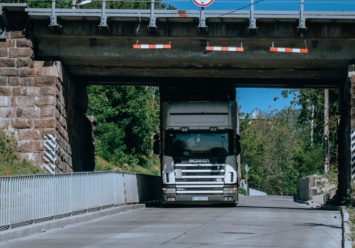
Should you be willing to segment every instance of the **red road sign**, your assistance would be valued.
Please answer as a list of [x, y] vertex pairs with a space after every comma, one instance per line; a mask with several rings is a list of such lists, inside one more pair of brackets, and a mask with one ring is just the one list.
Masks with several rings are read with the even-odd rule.
[[212, 4], [214, 0], [193, 0], [193, 1], [197, 6], [202, 7], [206, 7]]

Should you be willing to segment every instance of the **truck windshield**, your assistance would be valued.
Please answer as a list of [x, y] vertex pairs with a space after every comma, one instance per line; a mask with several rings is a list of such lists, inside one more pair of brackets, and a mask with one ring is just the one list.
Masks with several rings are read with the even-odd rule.
[[165, 154], [169, 156], [180, 157], [224, 157], [233, 154], [233, 141], [232, 132], [200, 132], [191, 132], [185, 133], [173, 131], [167, 131], [166, 141]]

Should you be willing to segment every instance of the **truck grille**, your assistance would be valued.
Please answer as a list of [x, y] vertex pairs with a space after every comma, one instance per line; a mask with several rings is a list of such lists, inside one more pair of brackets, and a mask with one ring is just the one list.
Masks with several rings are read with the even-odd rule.
[[176, 189], [176, 193], [181, 195], [196, 194], [200, 195], [207, 194], [223, 194], [223, 190], [225, 169], [225, 164], [175, 164], [175, 173]]

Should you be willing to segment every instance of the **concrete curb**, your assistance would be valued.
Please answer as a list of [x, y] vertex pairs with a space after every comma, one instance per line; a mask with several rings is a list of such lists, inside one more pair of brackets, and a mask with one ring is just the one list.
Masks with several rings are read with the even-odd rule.
[[99, 218], [124, 212], [145, 208], [145, 204], [136, 204], [132, 205], [124, 205], [110, 208], [102, 210], [68, 217], [60, 219], [54, 220], [33, 224], [28, 225], [4, 231], [0, 231], [0, 243], [2, 242], [20, 238], [44, 232], [52, 229], [61, 228], [65, 226], [87, 221], [93, 220]]
[[350, 234], [351, 234], [350, 230], [349, 221], [349, 215], [347, 211], [345, 206], [341, 206], [340, 208], [342, 219], [342, 248], [352, 248], [352, 243]]

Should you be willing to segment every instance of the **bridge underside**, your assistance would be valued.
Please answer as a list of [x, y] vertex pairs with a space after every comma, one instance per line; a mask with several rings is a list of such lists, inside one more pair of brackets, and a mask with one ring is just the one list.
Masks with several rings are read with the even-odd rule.
[[[225, 38], [207, 38], [145, 37], [147, 38], [105, 36], [83, 37], [68, 35], [37, 35], [35, 39], [37, 59], [61, 60], [70, 74], [78, 80], [91, 82], [155, 84], [155, 85], [193, 83], [227, 83], [239, 86], [276, 87], [337, 87], [346, 80], [348, 67], [355, 53], [355, 41], [348, 39], [332, 39], [324, 38], [316, 41], [318, 47], [309, 47], [309, 54], [281, 53], [272, 53], [268, 50], [276, 40], [278, 46], [285, 47], [304, 47], [305, 42], [310, 46], [312, 42], [308, 40], [291, 38], [279, 40], [272, 38], [241, 38], [237, 39]], [[244, 52], [229, 52], [205, 51], [206, 44], [224, 46], [239, 46], [243, 44]], [[150, 44], [171, 44], [172, 48], [164, 50], [132, 49], [133, 44], [138, 41]]]
[[[225, 18], [211, 18], [206, 20], [207, 28], [198, 28], [198, 18], [157, 18], [157, 28], [152, 30], [149, 26], [149, 20], [138, 18], [111, 18], [107, 28], [99, 28], [99, 18], [63, 16], [57, 19], [61, 28], [49, 26], [49, 16], [38, 16], [27, 9], [29, 22], [25, 17], [20, 23], [18, 15], [12, 15], [8, 18], [9, 28], [17, 30], [21, 27], [34, 44], [35, 60], [60, 60], [70, 75], [77, 80], [93, 83], [131, 83], [162, 85], [166, 84], [197, 83], [227, 83], [239, 86], [274, 87], [337, 87], [346, 79], [348, 66], [355, 57], [355, 34], [353, 30], [353, 20], [307, 19], [307, 29], [298, 29], [298, 19], [265, 19], [257, 21], [258, 29], [248, 29], [248, 20], [244, 18], [235, 19]], [[308, 48], [307, 54], [270, 52], [271, 46], [291, 48]], [[243, 47], [244, 52], [232, 52], [206, 51], [206, 46], [222, 46]], [[171, 44], [171, 49], [133, 49], [133, 44]]]

